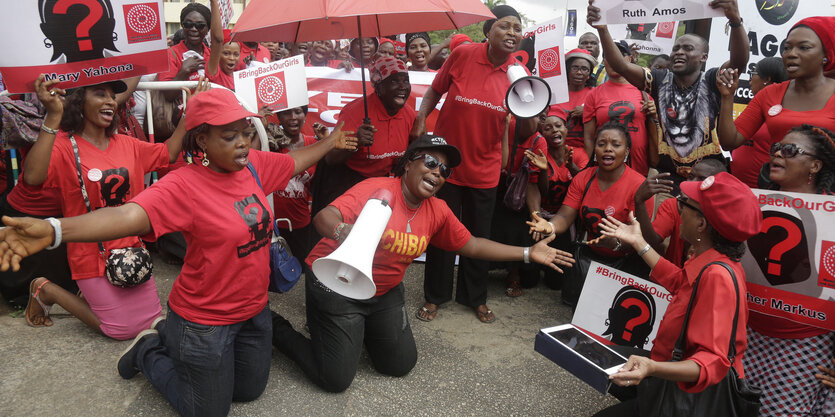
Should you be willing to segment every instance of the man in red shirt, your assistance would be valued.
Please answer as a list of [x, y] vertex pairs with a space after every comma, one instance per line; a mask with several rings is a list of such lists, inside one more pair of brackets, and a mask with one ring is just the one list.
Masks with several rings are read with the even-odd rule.
[[[415, 118], [415, 110], [406, 106], [411, 90], [408, 72], [404, 63], [396, 58], [382, 57], [374, 62], [370, 70], [371, 81], [374, 87], [374, 94], [359, 98], [349, 103], [340, 111], [339, 120], [345, 123], [344, 130], [356, 132], [360, 147], [356, 152], [338, 150], [332, 151], [326, 156], [324, 164], [320, 163], [314, 186], [314, 196], [313, 213], [317, 212], [354, 185], [367, 178], [389, 176], [397, 161], [404, 153], [409, 143], [409, 133]], [[369, 119], [365, 120], [363, 101], [367, 101]]]

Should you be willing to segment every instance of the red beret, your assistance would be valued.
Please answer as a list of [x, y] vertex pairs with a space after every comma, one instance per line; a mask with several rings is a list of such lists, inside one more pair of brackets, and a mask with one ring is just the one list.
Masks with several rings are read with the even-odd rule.
[[681, 183], [681, 190], [688, 197], [698, 202], [706, 219], [710, 224], [720, 235], [733, 242], [744, 242], [761, 231], [763, 217], [758, 201], [749, 187], [732, 175], [726, 172], [721, 172], [702, 181], [689, 181]]
[[825, 56], [828, 61], [824, 68], [825, 73], [835, 69], [835, 17], [821, 16], [816, 16], [803, 19], [793, 26], [792, 30], [799, 26], [806, 26], [813, 30], [821, 40]]

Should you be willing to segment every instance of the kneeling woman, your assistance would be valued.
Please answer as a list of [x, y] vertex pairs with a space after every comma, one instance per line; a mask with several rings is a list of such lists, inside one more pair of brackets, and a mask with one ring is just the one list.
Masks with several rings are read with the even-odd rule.
[[437, 136], [424, 135], [412, 142], [394, 169], [396, 178], [372, 178], [359, 183], [318, 213], [314, 220], [314, 226], [324, 237], [316, 246], [306, 260], [308, 266], [321, 257], [329, 255], [343, 242], [370, 196], [378, 189], [388, 190], [393, 196], [390, 205], [393, 212], [374, 257], [372, 274], [377, 290], [375, 296], [367, 300], [350, 299], [329, 290], [308, 270], [306, 284], [307, 323], [311, 334], [310, 340], [294, 330], [287, 320], [275, 313], [273, 320], [273, 342], [281, 352], [293, 359], [316, 384], [327, 391], [340, 392], [348, 388], [355, 376], [363, 345], [365, 345], [374, 366], [381, 373], [393, 376], [403, 376], [413, 368], [418, 358], [415, 343], [405, 312], [403, 277], [407, 267], [423, 252], [429, 243], [448, 251], [456, 251], [464, 256], [499, 261], [533, 261], [559, 269], [556, 265], [570, 266], [573, 262], [569, 254], [546, 246], [550, 238], [528, 248], [503, 245], [483, 238], [473, 237], [453, 214], [445, 202], [434, 197], [461, 159], [458, 149]]
[[[232, 401], [249, 401], [259, 397], [266, 387], [271, 361], [271, 328], [267, 290], [269, 279], [269, 249], [272, 214], [265, 194], [285, 188], [289, 179], [315, 163], [336, 146], [355, 147], [356, 142], [345, 138], [340, 125], [326, 138], [313, 145], [282, 154], [249, 150], [255, 130], [247, 119], [259, 116], [243, 109], [232, 92], [220, 88], [196, 94], [188, 103], [185, 118], [188, 131], [183, 148], [194, 155], [200, 155], [201, 162], [173, 171], [124, 205], [99, 209], [85, 215], [60, 219], [56, 224], [32, 218], [2, 218], [8, 227], [0, 231], [0, 269], [19, 268], [20, 259], [62, 241], [83, 242], [106, 241], [126, 236], [144, 235], [154, 237], [173, 232], [182, 232], [188, 242], [184, 264], [168, 298], [169, 309], [166, 320], [139, 334], [118, 361], [118, 372], [126, 380], [141, 371], [182, 416], [226, 416]], [[256, 180], [255, 171], [260, 174], [261, 187]]]

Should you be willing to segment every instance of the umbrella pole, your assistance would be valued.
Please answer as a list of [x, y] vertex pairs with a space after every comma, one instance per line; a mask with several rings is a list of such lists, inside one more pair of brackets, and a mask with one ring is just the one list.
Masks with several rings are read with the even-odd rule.
[[370, 119], [368, 116], [367, 102], [366, 93], [366, 83], [365, 74], [364, 59], [362, 51], [362, 33], [360, 16], [357, 16], [358, 36], [358, 40], [360, 47], [360, 51], [359, 56], [361, 73], [362, 87], [363, 97], [364, 115], [363, 124], [370, 124]]

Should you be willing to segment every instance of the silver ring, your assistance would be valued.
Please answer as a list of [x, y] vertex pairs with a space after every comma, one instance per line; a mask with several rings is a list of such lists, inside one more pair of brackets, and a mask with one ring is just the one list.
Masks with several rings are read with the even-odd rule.
[[49, 92], [50, 96], [55, 96], [56, 94], [57, 93], [53, 90], [52, 90]]
[[659, 181], [656, 177], [655, 181], [656, 179], [656, 184], [659, 184]]
[[626, 383], [627, 387], [628, 386], [631, 384], [631, 380], [627, 380]]

